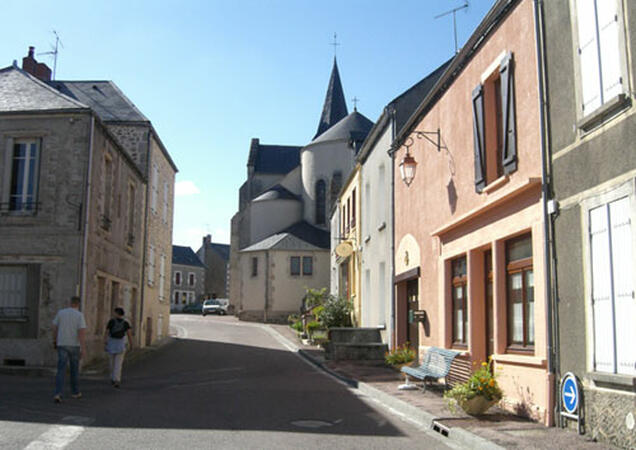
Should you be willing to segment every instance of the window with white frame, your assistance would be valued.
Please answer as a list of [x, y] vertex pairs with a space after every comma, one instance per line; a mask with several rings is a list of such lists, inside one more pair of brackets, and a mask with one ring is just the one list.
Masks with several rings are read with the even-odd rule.
[[594, 344], [593, 367], [594, 371], [617, 374], [636, 375], [636, 328], [633, 321], [636, 316], [636, 301], [634, 297], [634, 265], [632, 247], [632, 196], [626, 195], [593, 207], [588, 210], [588, 238], [591, 278], [591, 294]]
[[19, 139], [21, 140], [10, 141], [11, 144], [6, 163], [7, 170], [5, 172], [8, 185], [5, 184], [5, 195], [2, 201], [2, 209], [11, 213], [26, 214], [32, 214], [37, 210], [38, 175], [39, 171], [40, 143], [39, 139]]
[[176, 286], [180, 286], [181, 285], [182, 275], [180, 271], [175, 271], [175, 284]]
[[189, 272], [188, 277], [188, 283], [190, 287], [195, 286], [196, 280], [195, 273], [191, 272]]
[[26, 266], [0, 266], [0, 317], [21, 317], [26, 316], [27, 300], [27, 295], [26, 291], [27, 283], [27, 273]]
[[152, 166], [151, 181], [151, 211], [156, 214], [157, 210], [158, 193], [159, 171], [156, 164]]
[[163, 301], [165, 297], [164, 293], [165, 283], [165, 277], [166, 255], [162, 253], [160, 260], [159, 286], [159, 299]]
[[624, 93], [627, 80], [624, 71], [625, 48], [621, 34], [623, 19], [621, 3], [617, 0], [574, 0], [576, 12], [579, 63], [581, 82], [581, 106], [583, 115], [589, 114], [619, 94]]
[[166, 223], [168, 222], [169, 198], [169, 186], [168, 182], [164, 182], [163, 199], [163, 207], [162, 211], [163, 217], [163, 222]]

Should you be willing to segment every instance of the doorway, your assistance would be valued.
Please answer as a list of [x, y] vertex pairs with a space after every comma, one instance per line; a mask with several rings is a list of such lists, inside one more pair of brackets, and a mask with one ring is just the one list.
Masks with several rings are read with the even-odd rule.
[[485, 340], [486, 358], [487, 358], [494, 354], [494, 325], [493, 288], [493, 275], [492, 252], [491, 250], [487, 250], [484, 254], [484, 272], [485, 278], [484, 282], [485, 288], [485, 331]]
[[415, 318], [415, 311], [419, 309], [419, 299], [418, 278], [408, 280], [406, 288], [407, 292], [406, 300], [407, 302], [407, 313], [406, 317], [407, 321], [406, 326], [406, 340], [409, 344], [409, 347], [413, 349], [417, 354], [419, 346], [419, 323]]

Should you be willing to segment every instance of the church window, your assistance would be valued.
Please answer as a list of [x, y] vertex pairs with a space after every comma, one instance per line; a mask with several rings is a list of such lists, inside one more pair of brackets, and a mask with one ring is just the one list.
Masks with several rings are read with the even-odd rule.
[[340, 190], [342, 186], [342, 173], [338, 171], [333, 174], [330, 186], [330, 204], [333, 205], [337, 201]]
[[326, 184], [324, 180], [319, 180], [316, 184], [315, 190], [316, 200], [316, 224], [325, 224], [326, 210]]

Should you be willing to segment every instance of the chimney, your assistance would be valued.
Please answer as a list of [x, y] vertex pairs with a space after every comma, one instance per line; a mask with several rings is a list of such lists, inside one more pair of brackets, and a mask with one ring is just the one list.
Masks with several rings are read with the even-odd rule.
[[43, 81], [51, 81], [51, 69], [44, 63], [38, 63], [34, 57], [34, 52], [35, 48], [33, 46], [29, 46], [28, 55], [22, 59], [22, 69], [27, 72], [34, 76]]
[[205, 246], [207, 244], [211, 244], [211, 234], [207, 234], [207, 235], [203, 237], [203, 245]]

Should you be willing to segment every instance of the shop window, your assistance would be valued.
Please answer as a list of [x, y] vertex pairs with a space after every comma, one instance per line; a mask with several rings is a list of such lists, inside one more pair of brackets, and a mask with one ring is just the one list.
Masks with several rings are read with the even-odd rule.
[[533, 274], [532, 241], [530, 233], [506, 242], [507, 305], [508, 325], [508, 345], [511, 350], [533, 351], [534, 347], [534, 281]]
[[451, 282], [452, 286], [452, 331], [453, 345], [462, 347], [467, 345], [468, 318], [467, 301], [467, 283], [466, 256], [452, 260], [451, 264], [452, 278]]

